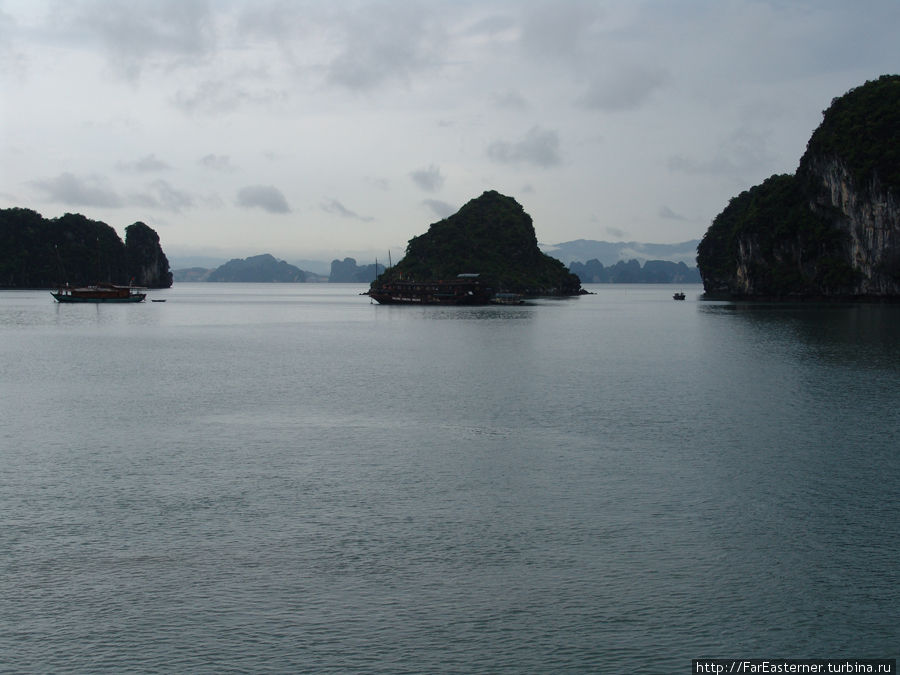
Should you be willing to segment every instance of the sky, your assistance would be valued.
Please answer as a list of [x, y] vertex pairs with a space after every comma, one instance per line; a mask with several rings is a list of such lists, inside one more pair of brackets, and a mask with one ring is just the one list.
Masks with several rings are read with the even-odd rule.
[[900, 72], [900, 3], [896, 0], [317, 0], [0, 0], [0, 208], [27, 207], [51, 219], [72, 211], [105, 222], [119, 231], [139, 220], [155, 229], [168, 256], [246, 257], [267, 252], [286, 260], [356, 257], [361, 265], [391, 253], [397, 261], [409, 240], [488, 189], [513, 197], [531, 214], [539, 242], [550, 244], [579, 239], [673, 243], [700, 238], [729, 199], [775, 173], [794, 173], [810, 136], [833, 98], [883, 74]]

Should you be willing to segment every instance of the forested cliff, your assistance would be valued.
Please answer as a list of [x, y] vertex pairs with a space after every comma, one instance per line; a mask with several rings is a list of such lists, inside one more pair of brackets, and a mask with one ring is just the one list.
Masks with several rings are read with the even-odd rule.
[[540, 251], [531, 218], [516, 200], [495, 191], [487, 191], [460, 208], [457, 213], [431, 225], [428, 231], [409, 240], [405, 257], [378, 277], [371, 285], [376, 289], [383, 282], [401, 279], [423, 281], [455, 278], [459, 273], [476, 273], [495, 289], [534, 295], [576, 295], [582, 292], [579, 278], [568, 271], [562, 262]]
[[91, 220], [82, 215], [68, 213], [58, 218], [46, 219], [33, 210], [21, 208], [0, 209], [0, 288], [51, 288], [62, 284], [81, 285], [105, 282], [143, 286], [153, 288], [167, 288], [173, 284], [168, 260], [161, 248], [157, 233], [141, 221], [126, 227], [124, 244], [113, 228], [103, 222]]
[[887, 75], [856, 88], [833, 100], [807, 145], [795, 175], [776, 175], [734, 198], [714, 220], [698, 247], [698, 265], [707, 294], [741, 297], [900, 297], [900, 84], [900, 75]]

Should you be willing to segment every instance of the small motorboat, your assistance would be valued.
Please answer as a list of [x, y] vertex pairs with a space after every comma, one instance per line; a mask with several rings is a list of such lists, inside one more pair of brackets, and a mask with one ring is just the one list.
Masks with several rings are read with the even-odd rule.
[[681, 301], [685, 300], [685, 293], [681, 292], [677, 292], [673, 294], [673, 299], [677, 301]]

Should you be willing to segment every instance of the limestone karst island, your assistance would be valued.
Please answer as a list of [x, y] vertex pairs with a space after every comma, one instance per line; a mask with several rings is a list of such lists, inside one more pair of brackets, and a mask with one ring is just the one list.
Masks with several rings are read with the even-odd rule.
[[886, 75], [858, 87], [833, 100], [818, 128], [813, 132], [795, 175], [775, 175], [735, 197], [712, 223], [698, 247], [698, 264], [707, 296], [758, 298], [900, 298], [900, 99], [900, 75]]
[[493, 191], [488, 191], [463, 206], [457, 213], [431, 225], [426, 233], [412, 238], [408, 243], [405, 257], [396, 265], [386, 270], [371, 284], [368, 294], [380, 303], [399, 304], [482, 304], [486, 302], [515, 302], [524, 296], [562, 296], [577, 295], [583, 292], [578, 277], [567, 270], [562, 262], [540, 251], [531, 218], [516, 200]]
[[82, 215], [68, 213], [59, 218], [45, 219], [37, 212], [24, 208], [0, 209], [0, 288], [51, 288], [64, 285], [79, 286], [101, 282], [155, 288], [168, 288], [173, 284], [167, 257], [162, 250], [157, 233], [143, 222], [137, 222], [125, 228], [126, 237], [124, 243], [113, 228], [103, 222], [91, 220]]

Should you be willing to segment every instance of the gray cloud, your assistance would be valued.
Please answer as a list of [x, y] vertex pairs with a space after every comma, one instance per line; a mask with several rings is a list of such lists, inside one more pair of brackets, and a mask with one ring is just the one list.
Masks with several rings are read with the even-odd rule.
[[765, 135], [746, 128], [740, 128], [733, 133], [725, 141], [718, 144], [716, 152], [708, 158], [699, 159], [678, 155], [669, 156], [667, 164], [670, 171], [692, 175], [727, 175], [744, 181], [748, 177], [755, 176], [774, 164], [774, 158], [767, 148], [767, 140]]
[[85, 177], [77, 176], [69, 172], [64, 172], [54, 178], [34, 181], [31, 184], [43, 192], [50, 201], [72, 206], [83, 206], [117, 208], [123, 206], [123, 200], [114, 190], [109, 187], [105, 178], [95, 175]]
[[239, 76], [226, 80], [209, 80], [201, 82], [191, 90], [179, 89], [171, 98], [171, 103], [185, 113], [222, 114], [231, 112], [246, 105], [269, 105], [284, 102], [290, 97], [286, 91], [263, 88], [254, 83], [249, 88], [239, 83]]
[[269, 3], [255, 2], [242, 9], [237, 18], [237, 28], [239, 33], [244, 36], [257, 38], [266, 41], [276, 40], [282, 48], [290, 50], [290, 46], [299, 38], [304, 37], [311, 29], [309, 14], [309, 7], [305, 7], [296, 3], [282, 2], [278, 3]]
[[157, 158], [155, 154], [150, 154], [131, 162], [119, 162], [116, 168], [126, 171], [141, 173], [155, 172], [168, 170], [172, 167], [167, 163]]
[[559, 137], [556, 131], [534, 127], [526, 133], [523, 139], [515, 142], [497, 141], [491, 144], [487, 150], [488, 157], [497, 162], [515, 164], [522, 163], [533, 164], [545, 168], [559, 164], [561, 160], [559, 150]]
[[151, 185], [157, 207], [174, 212], [180, 212], [184, 209], [193, 207], [195, 203], [194, 198], [187, 192], [173, 188], [169, 183], [163, 180], [156, 180]]
[[321, 204], [321, 208], [326, 212], [345, 218], [359, 220], [365, 222], [370, 222], [375, 219], [370, 216], [362, 216], [351, 210], [345, 207], [342, 203], [335, 199], [329, 199]]
[[682, 221], [688, 220], [686, 217], [673, 211], [669, 206], [663, 205], [659, 210], [658, 214], [661, 218]]
[[287, 213], [291, 210], [282, 192], [273, 186], [254, 185], [256, 186], [247, 186], [240, 189], [237, 195], [237, 204], [242, 207], [249, 208], [260, 208], [271, 213]]
[[528, 103], [518, 90], [508, 89], [493, 94], [492, 99], [495, 107], [502, 109], [517, 110], [524, 110], [528, 108]]
[[216, 46], [210, 3], [205, 0], [135, 0], [125, 3], [115, 0], [88, 0], [80, 3], [58, 3], [55, 21], [73, 39], [100, 43], [107, 50], [111, 65], [122, 76], [132, 81], [138, 79], [146, 64], [159, 61], [168, 68], [199, 61]]
[[428, 7], [413, 2], [385, 1], [364, 4], [345, 11], [339, 20], [330, 26], [339, 37], [340, 51], [326, 66], [327, 79], [330, 83], [354, 90], [366, 91], [392, 80], [407, 82], [413, 74], [440, 66], [442, 47], [447, 42], [441, 22], [430, 15]]
[[595, 77], [580, 100], [581, 104], [589, 108], [615, 112], [635, 109], [641, 106], [649, 99], [653, 92], [662, 86], [668, 80], [668, 74], [664, 69], [633, 66], [619, 69], [613, 73]]
[[547, 2], [532, 6], [525, 16], [522, 27], [521, 44], [526, 53], [533, 58], [542, 61], [577, 63], [585, 59], [585, 51], [597, 42], [591, 35], [595, 25], [601, 15], [593, 2], [586, 0], [570, 2]]
[[459, 209], [448, 203], [433, 199], [427, 199], [421, 202], [439, 217], [443, 219], [455, 213]]
[[506, 14], [492, 14], [490, 16], [477, 20], [464, 31], [464, 34], [479, 36], [486, 35], [492, 37], [516, 28], [517, 22], [513, 16]]
[[432, 164], [428, 168], [415, 170], [409, 174], [416, 185], [422, 189], [429, 192], [434, 192], [438, 190], [443, 186], [445, 179], [441, 174], [439, 168]]
[[72, 206], [84, 207], [115, 208], [134, 206], [180, 212], [195, 205], [195, 199], [190, 193], [173, 187], [165, 180], [156, 180], [149, 184], [145, 192], [135, 192], [124, 197], [111, 187], [105, 178], [97, 175], [79, 176], [69, 172], [65, 172], [54, 178], [32, 182], [33, 185], [44, 192], [50, 201]]
[[385, 191], [390, 188], [390, 182], [387, 178], [368, 176], [364, 178], [366, 183], [377, 189]]
[[208, 154], [198, 160], [199, 164], [204, 167], [210, 169], [223, 172], [235, 171], [235, 167], [231, 164], [230, 157], [226, 155]]

